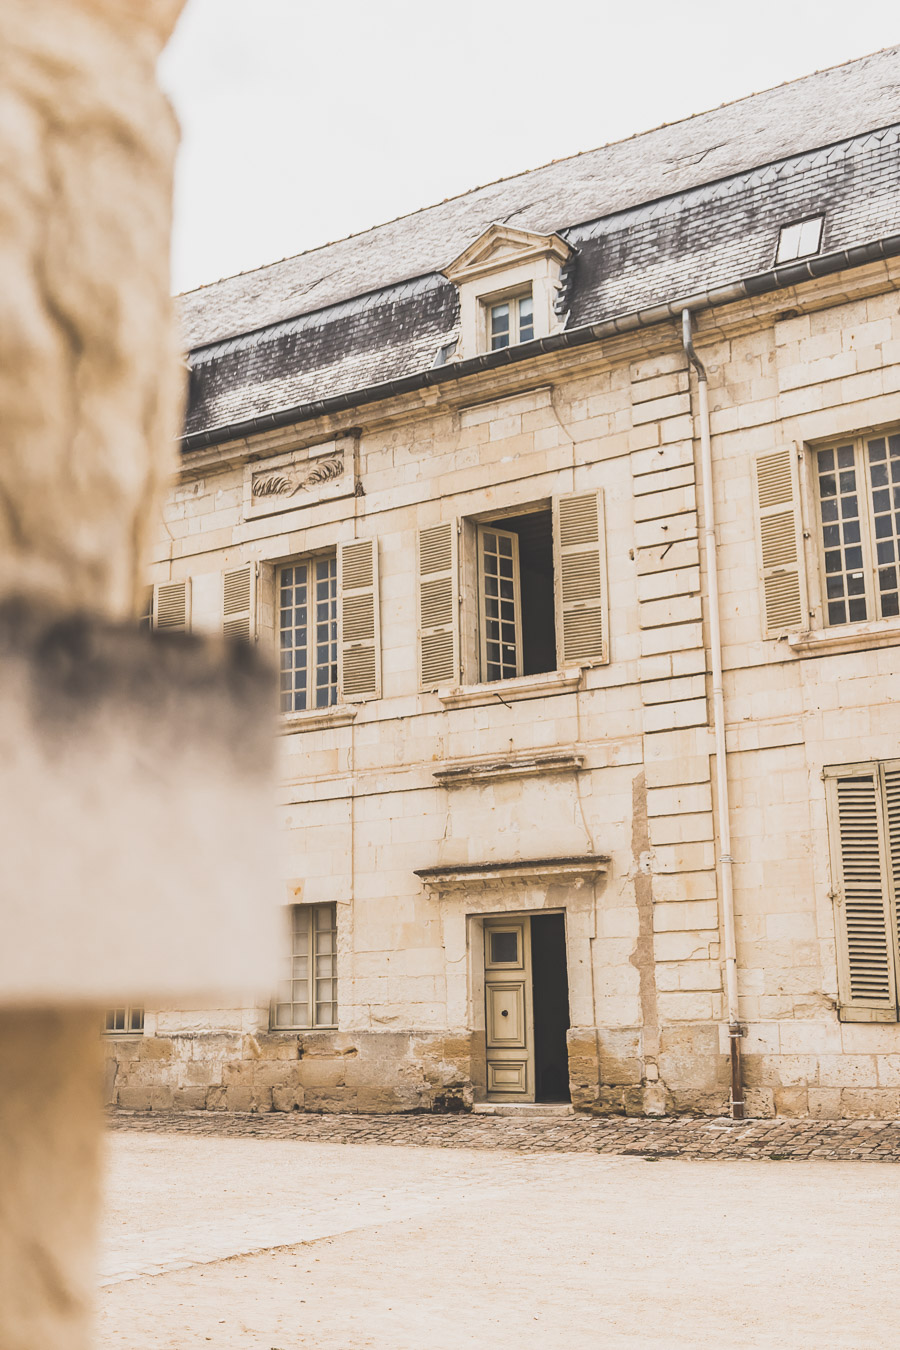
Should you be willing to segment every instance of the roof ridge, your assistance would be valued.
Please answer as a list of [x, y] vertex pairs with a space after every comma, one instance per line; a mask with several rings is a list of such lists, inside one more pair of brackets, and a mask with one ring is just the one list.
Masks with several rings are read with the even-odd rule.
[[791, 85], [798, 85], [806, 81], [900, 48], [899, 43], [870, 52], [749, 93], [670, 122], [664, 122], [624, 137], [549, 160], [541, 164], [482, 183], [388, 219], [312, 247], [202, 284], [177, 294], [175, 299], [182, 299], [219, 285], [225, 281], [248, 276], [321, 251], [414, 217], [453, 201], [458, 201], [477, 192], [539, 172], [544, 169], [629, 142], [665, 129], [694, 121], [718, 111]]

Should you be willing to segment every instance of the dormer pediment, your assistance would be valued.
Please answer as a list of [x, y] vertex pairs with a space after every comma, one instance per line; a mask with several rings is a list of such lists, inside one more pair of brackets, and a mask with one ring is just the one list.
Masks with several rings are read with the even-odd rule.
[[456, 285], [481, 278], [506, 269], [544, 259], [552, 259], [561, 265], [572, 253], [570, 246], [557, 234], [544, 235], [495, 222], [490, 226], [444, 269], [443, 274]]

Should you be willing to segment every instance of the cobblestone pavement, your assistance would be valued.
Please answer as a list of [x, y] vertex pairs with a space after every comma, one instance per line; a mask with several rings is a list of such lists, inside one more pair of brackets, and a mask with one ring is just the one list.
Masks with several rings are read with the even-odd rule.
[[321, 1115], [298, 1113], [135, 1113], [118, 1111], [110, 1113], [109, 1124], [113, 1130], [184, 1134], [197, 1137], [298, 1139], [318, 1143], [440, 1147], [463, 1149], [500, 1149], [520, 1153], [597, 1153], [648, 1158], [721, 1159], [821, 1159], [900, 1162], [900, 1121], [779, 1119], [738, 1122], [722, 1119], [533, 1116], [523, 1119], [506, 1116], [466, 1115]]

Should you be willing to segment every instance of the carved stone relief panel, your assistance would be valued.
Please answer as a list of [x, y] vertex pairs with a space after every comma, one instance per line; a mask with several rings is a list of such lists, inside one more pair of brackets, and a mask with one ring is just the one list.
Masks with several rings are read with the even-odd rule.
[[352, 436], [343, 436], [325, 443], [286, 453], [248, 465], [245, 470], [244, 485], [244, 515], [246, 519], [297, 509], [327, 500], [353, 495], [357, 489], [356, 459], [357, 439]]

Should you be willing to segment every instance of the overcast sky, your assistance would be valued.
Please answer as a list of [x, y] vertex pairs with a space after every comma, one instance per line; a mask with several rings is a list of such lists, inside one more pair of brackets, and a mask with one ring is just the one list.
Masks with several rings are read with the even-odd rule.
[[180, 291], [320, 245], [482, 184], [671, 121], [900, 41], [898, 0], [754, 0], [753, 4], [726, 0], [568, 0], [555, 4], [530, 0], [318, 0], [190, 0], [161, 66], [162, 79], [181, 120], [183, 141], [177, 173], [173, 281]]

